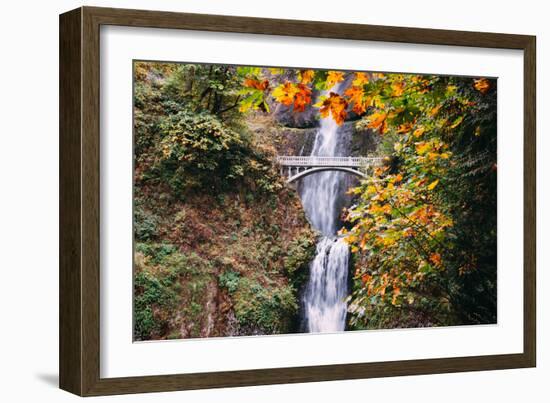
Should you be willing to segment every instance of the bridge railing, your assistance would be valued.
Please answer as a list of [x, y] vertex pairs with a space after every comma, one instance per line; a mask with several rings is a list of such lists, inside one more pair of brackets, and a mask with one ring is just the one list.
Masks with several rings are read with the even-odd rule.
[[380, 165], [382, 161], [382, 158], [370, 157], [340, 157], [336, 156], [332, 157], [316, 156], [278, 156], [277, 161], [281, 166], [290, 167], [320, 167], [324, 166], [347, 167], [360, 167], [374, 165]]

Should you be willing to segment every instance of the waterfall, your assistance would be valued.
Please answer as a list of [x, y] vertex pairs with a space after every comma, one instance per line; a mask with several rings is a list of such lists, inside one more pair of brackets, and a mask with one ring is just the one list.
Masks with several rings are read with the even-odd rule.
[[[318, 173], [305, 177], [300, 185], [300, 195], [304, 209], [313, 227], [323, 235], [319, 238], [316, 248], [316, 256], [310, 264], [310, 274], [303, 297], [303, 315], [305, 330], [309, 332], [332, 332], [345, 330], [345, 323], [347, 307], [345, 302], [348, 292], [347, 278], [348, 278], [349, 249], [344, 240], [335, 236], [340, 226], [340, 212], [343, 206], [343, 198], [346, 188], [346, 174], [338, 171], [328, 171]], [[319, 129], [316, 134], [311, 156], [343, 156], [348, 152], [345, 137], [339, 135], [339, 127], [330, 116], [321, 120]]]

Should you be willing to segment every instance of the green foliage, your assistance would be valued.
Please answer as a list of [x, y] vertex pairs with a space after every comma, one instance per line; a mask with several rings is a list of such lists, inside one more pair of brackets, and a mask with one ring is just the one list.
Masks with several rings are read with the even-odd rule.
[[134, 232], [135, 240], [140, 241], [146, 241], [154, 239], [157, 234], [158, 218], [151, 213], [146, 212], [141, 206], [136, 205], [134, 211]]
[[200, 335], [201, 324], [205, 321], [203, 308], [206, 288], [212, 280], [213, 269], [210, 263], [193, 253], [189, 255], [178, 252], [174, 246], [169, 244], [150, 244], [137, 243], [136, 248], [135, 262], [136, 270], [134, 278], [134, 334], [136, 339], [141, 340], [166, 337], [171, 323], [178, 314], [184, 315], [191, 324], [188, 330], [192, 338]]
[[166, 243], [136, 243], [136, 252], [139, 252], [146, 256], [150, 257], [152, 263], [157, 264], [162, 263], [166, 257], [176, 252], [178, 250], [174, 245]]
[[[242, 97], [239, 93], [242, 88], [235, 69], [229, 66], [203, 65], [184, 65], [138, 62], [135, 66], [136, 77], [134, 103], [135, 157], [137, 163], [136, 180], [138, 184], [142, 181], [169, 185], [171, 196], [182, 199], [186, 194], [197, 190], [218, 192], [247, 186], [256, 192], [271, 193], [281, 188], [268, 154], [254, 146], [252, 139], [242, 124], [238, 106]], [[146, 229], [145, 237], [149, 236]]]
[[291, 286], [281, 286], [266, 278], [264, 278], [261, 284], [257, 278], [241, 278], [234, 296], [235, 300], [234, 306], [235, 314], [240, 326], [245, 329], [250, 329], [254, 332], [259, 332], [263, 334], [273, 334], [286, 332], [290, 329], [292, 324], [291, 319], [297, 312], [298, 306], [295, 295], [294, 290]]
[[145, 271], [136, 272], [134, 279], [135, 296], [134, 301], [134, 337], [139, 340], [144, 340], [149, 338], [153, 335], [159, 335], [166, 326], [166, 321], [161, 318], [155, 316], [154, 309], [160, 307], [165, 309], [169, 309], [173, 307], [177, 296], [155, 276]]
[[163, 120], [160, 127], [163, 136], [159, 146], [159, 162], [157, 166], [158, 176], [170, 184], [174, 191], [196, 187], [217, 188], [230, 186], [237, 179], [243, 178], [246, 168], [246, 153], [245, 140], [241, 134], [227, 127], [216, 117], [206, 112], [197, 113], [187, 109], [182, 109], [178, 113], [170, 115]]
[[240, 277], [240, 273], [231, 271], [227, 271], [220, 274], [218, 278], [220, 286], [227, 289], [230, 294], [232, 294], [236, 292], [238, 288]]
[[288, 246], [286, 256], [284, 259], [284, 267], [286, 272], [291, 280], [293, 286], [298, 290], [305, 282], [307, 280], [309, 263], [314, 259], [316, 247], [314, 235], [308, 232], [292, 240]]

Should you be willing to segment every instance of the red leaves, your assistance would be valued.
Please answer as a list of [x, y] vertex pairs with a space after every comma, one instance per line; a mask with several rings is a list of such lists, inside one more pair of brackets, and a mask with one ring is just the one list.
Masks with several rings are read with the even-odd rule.
[[297, 84], [298, 91], [295, 95], [294, 100], [294, 111], [301, 112], [305, 111], [305, 107], [311, 103], [311, 89], [304, 84], [300, 83], [301, 84]]

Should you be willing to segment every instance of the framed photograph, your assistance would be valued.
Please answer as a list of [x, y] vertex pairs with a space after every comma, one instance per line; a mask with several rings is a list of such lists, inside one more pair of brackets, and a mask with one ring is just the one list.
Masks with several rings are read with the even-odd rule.
[[532, 367], [536, 364], [535, 283], [535, 63], [534, 36], [84, 7], [60, 15], [60, 388], [84, 396]]

